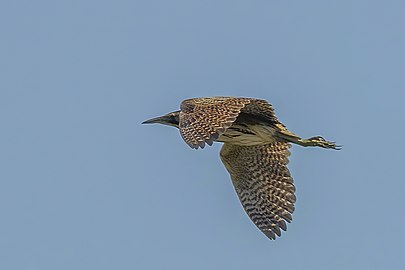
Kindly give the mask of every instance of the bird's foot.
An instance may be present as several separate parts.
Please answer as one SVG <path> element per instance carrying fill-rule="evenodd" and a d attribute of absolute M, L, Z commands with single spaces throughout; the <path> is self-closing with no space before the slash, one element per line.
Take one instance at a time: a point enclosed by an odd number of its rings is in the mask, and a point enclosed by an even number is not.
<path fill-rule="evenodd" d="M 315 136 L 308 139 L 301 140 L 302 145 L 305 146 L 316 146 L 324 148 L 331 149 L 339 150 L 343 147 L 340 145 L 336 145 L 335 142 L 326 141 L 323 137 L 319 136 Z"/>

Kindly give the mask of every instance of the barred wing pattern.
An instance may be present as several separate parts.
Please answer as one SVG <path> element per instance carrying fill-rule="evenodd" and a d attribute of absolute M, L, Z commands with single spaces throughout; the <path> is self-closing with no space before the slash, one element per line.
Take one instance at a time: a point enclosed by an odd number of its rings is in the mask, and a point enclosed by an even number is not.
<path fill-rule="evenodd" d="M 245 112 L 254 115 L 260 116 L 263 120 L 275 124 L 279 123 L 274 113 L 272 106 L 264 100 L 249 98 L 218 97 L 212 98 L 196 98 L 184 100 L 181 104 L 181 109 L 179 119 L 179 127 L 181 135 L 185 142 L 191 147 L 196 149 L 204 147 L 206 142 L 210 145 L 231 126 L 241 112 Z"/>
<path fill-rule="evenodd" d="M 268 145 L 246 146 L 233 145 L 225 143 L 221 150 L 221 159 L 230 174 L 234 186 L 243 207 L 250 218 L 257 227 L 269 238 L 274 240 L 276 237 L 281 235 L 281 230 L 287 231 L 286 221 L 291 223 L 296 199 L 294 194 L 295 190 L 293 180 L 287 167 L 290 144 L 282 142 L 277 142 Z"/>
<path fill-rule="evenodd" d="M 197 149 L 199 147 L 204 148 L 206 142 L 211 146 L 213 142 L 235 121 L 241 110 L 250 100 L 246 98 L 237 98 L 220 97 L 216 98 L 197 98 L 185 100 L 181 103 L 181 108 L 179 126 L 181 135 L 185 142 L 191 147 Z"/>

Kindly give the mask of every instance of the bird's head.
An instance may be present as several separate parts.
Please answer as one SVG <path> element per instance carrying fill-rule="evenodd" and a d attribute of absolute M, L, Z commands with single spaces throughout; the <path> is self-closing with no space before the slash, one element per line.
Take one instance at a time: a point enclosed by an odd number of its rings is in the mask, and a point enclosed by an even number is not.
<path fill-rule="evenodd" d="M 172 126 L 179 128 L 179 115 L 180 111 L 174 111 L 176 112 L 171 112 L 165 115 L 147 120 L 141 123 L 144 124 L 154 124 L 154 123 Z"/>

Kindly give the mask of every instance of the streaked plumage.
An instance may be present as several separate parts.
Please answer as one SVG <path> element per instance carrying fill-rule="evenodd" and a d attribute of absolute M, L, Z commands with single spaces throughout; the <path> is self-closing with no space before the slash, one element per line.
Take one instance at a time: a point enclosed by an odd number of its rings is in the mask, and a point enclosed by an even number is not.
<path fill-rule="evenodd" d="M 277 118 L 272 107 L 267 101 L 253 98 L 218 97 L 210 98 L 196 98 L 184 100 L 181 104 L 181 110 L 170 113 L 164 116 L 148 120 L 142 123 L 159 123 L 178 127 L 182 137 L 189 146 L 196 149 L 204 147 L 206 143 L 210 145 L 215 141 L 224 143 L 220 153 L 221 159 L 229 173 L 236 191 L 243 207 L 253 222 L 268 238 L 273 239 L 281 235 L 281 230 L 287 230 L 286 222 L 291 222 L 296 198 L 294 194 L 295 190 L 293 180 L 287 167 L 290 143 L 294 143 L 304 146 L 317 146 L 325 148 L 340 149 L 334 143 L 329 142 L 318 136 L 308 139 L 303 139 L 288 130 Z"/>

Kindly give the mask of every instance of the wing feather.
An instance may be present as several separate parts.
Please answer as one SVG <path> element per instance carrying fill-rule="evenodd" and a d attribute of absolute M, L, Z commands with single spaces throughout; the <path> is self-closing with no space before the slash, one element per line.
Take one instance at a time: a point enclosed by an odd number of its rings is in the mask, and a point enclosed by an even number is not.
<path fill-rule="evenodd" d="M 253 116 L 257 119 L 276 125 L 280 124 L 271 105 L 267 101 L 253 98 L 229 97 L 211 97 L 209 98 L 195 98 L 184 100 L 181 104 L 181 109 L 179 119 L 179 127 L 181 135 L 185 142 L 191 147 L 196 149 L 200 147 L 204 149 L 205 143 L 211 144 L 222 134 L 227 130 L 237 118 L 241 112 Z"/>
<path fill-rule="evenodd" d="M 290 144 L 282 142 L 277 142 L 268 145 L 246 146 L 233 145 L 225 143 L 221 150 L 221 159 L 230 174 L 234 186 L 243 207 L 250 218 L 257 227 L 270 239 L 274 239 L 281 234 L 281 230 L 287 231 L 286 222 L 291 222 L 296 198 L 294 194 L 295 190 L 293 180 L 287 167 Z"/>
<path fill-rule="evenodd" d="M 196 149 L 199 147 L 204 148 L 205 143 L 212 144 L 221 134 L 225 132 L 227 128 L 231 126 L 238 116 L 242 108 L 252 101 L 248 98 L 216 97 L 213 98 L 197 98 L 184 100 L 181 104 L 181 110 L 179 118 L 179 127 L 181 135 L 185 142 L 191 147 Z"/>

